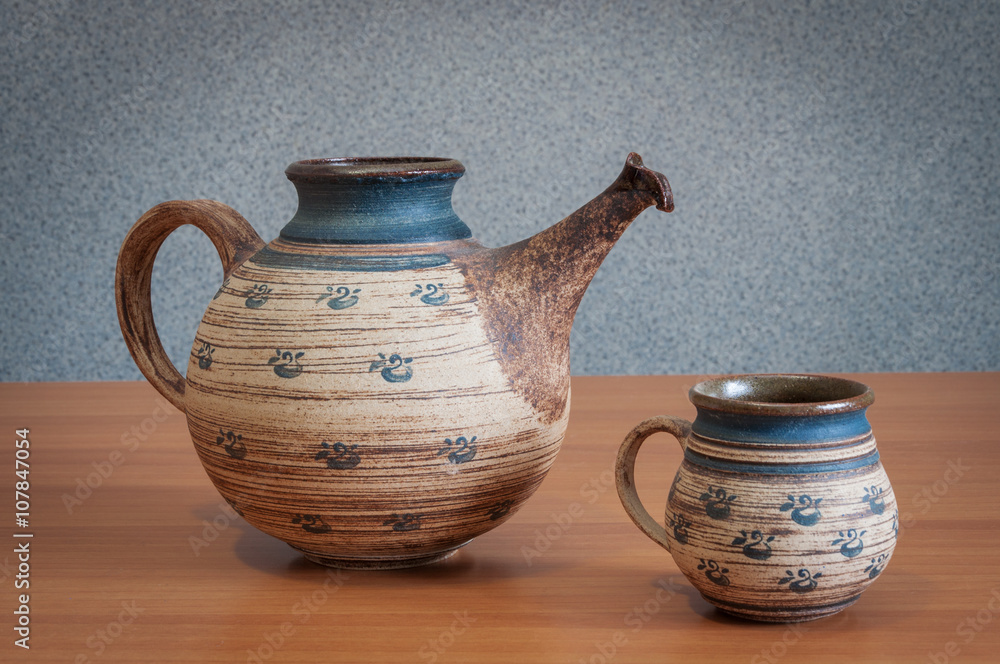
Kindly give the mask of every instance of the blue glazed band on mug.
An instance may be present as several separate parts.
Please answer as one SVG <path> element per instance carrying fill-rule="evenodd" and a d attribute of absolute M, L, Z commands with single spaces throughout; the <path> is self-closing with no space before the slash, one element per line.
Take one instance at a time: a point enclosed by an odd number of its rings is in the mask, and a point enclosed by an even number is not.
<path fill-rule="evenodd" d="M 699 414 L 691 426 L 693 434 L 707 438 L 735 442 L 790 445 L 805 441 L 815 444 L 831 441 L 848 440 L 870 435 L 871 427 L 865 412 L 875 399 L 869 386 L 851 380 L 813 375 L 780 375 L 754 374 L 731 376 L 704 381 L 691 388 L 689 395 Z"/>
<path fill-rule="evenodd" d="M 794 444 L 802 441 L 821 442 L 842 440 L 860 437 L 871 433 L 871 426 L 867 419 L 865 409 L 827 415 L 765 415 L 733 414 L 698 408 L 698 414 L 692 425 L 692 433 L 705 438 L 738 442 L 770 444 Z"/>

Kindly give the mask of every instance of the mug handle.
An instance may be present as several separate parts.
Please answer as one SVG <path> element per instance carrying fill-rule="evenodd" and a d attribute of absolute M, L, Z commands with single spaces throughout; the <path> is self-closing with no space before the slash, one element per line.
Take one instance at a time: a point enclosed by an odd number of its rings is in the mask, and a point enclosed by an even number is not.
<path fill-rule="evenodd" d="M 640 447 L 650 435 L 660 432 L 667 432 L 676 437 L 682 449 L 686 449 L 686 440 L 691 430 L 691 423 L 681 418 L 670 416 L 658 416 L 643 421 L 630 432 L 622 443 L 616 461 L 616 483 L 619 497 L 625 510 L 636 525 L 651 539 L 669 551 L 670 547 L 667 533 L 664 527 L 652 517 L 644 507 L 636 491 L 634 482 L 635 460 Z"/>
<path fill-rule="evenodd" d="M 185 379 L 171 362 L 163 348 L 154 323 L 151 301 L 151 280 L 156 253 L 168 235 L 182 225 L 191 224 L 204 232 L 213 243 L 222 262 L 225 280 L 243 262 L 263 247 L 264 243 L 244 217 L 230 207 L 212 200 L 172 201 L 159 204 L 148 211 L 134 224 L 123 242 L 118 259 L 115 278 L 115 288 L 118 317 L 125 342 L 138 367 L 153 387 L 179 410 L 184 411 Z"/>

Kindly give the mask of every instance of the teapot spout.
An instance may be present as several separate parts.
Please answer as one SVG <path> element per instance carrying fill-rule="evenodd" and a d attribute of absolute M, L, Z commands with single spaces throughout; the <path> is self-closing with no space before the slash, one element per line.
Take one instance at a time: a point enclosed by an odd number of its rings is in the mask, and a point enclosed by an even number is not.
<path fill-rule="evenodd" d="M 645 209 L 653 205 L 665 212 L 673 211 L 673 200 L 669 183 L 664 176 L 645 167 L 639 154 L 630 153 L 619 177 L 601 194 L 555 225 L 526 240 L 481 254 L 466 267 L 475 285 L 488 333 L 499 353 L 501 363 L 514 386 L 547 420 L 562 417 L 568 404 L 569 382 L 569 338 L 575 313 L 592 278 L 608 253 L 631 222 Z"/>

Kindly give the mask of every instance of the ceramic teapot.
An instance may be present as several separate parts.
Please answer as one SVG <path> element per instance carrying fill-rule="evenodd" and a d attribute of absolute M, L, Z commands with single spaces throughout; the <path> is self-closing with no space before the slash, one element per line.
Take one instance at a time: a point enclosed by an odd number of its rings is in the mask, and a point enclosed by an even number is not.
<path fill-rule="evenodd" d="M 620 176 L 606 191 L 557 224 L 524 241 L 498 249 L 484 248 L 452 210 L 451 193 L 464 168 L 457 160 L 430 158 L 317 159 L 293 163 L 285 172 L 298 191 L 298 209 L 276 239 L 266 245 L 243 217 L 222 203 L 206 200 L 165 202 L 138 219 L 123 242 L 116 271 L 116 301 L 123 335 L 135 362 L 152 385 L 185 414 L 196 451 L 217 491 L 253 526 L 284 541 L 317 563 L 348 568 L 397 568 L 436 562 L 509 518 L 540 485 L 563 440 L 570 406 L 569 337 L 575 312 L 596 269 L 631 221 L 650 205 L 667 212 L 674 208 L 668 181 L 631 153 Z M 225 277 L 197 329 L 185 377 L 170 363 L 157 335 L 149 302 L 154 256 L 168 233 L 188 223 L 208 234 L 222 261 Z"/>

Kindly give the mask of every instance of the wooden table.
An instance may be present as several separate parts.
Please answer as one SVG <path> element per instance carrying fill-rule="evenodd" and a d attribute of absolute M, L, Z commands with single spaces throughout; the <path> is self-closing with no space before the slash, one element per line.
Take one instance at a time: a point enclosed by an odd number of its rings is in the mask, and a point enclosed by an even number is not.
<path fill-rule="evenodd" d="M 227 508 L 204 474 L 188 436 L 183 417 L 144 383 L 0 384 L 3 429 L 4 536 L 8 543 L 0 551 L 2 661 L 61 662 L 665 662 L 1000 662 L 1000 373 L 860 375 L 877 393 L 869 414 L 901 511 L 901 534 L 892 563 L 856 605 L 831 618 L 795 626 L 748 623 L 725 616 L 700 599 L 667 555 L 634 527 L 619 504 L 611 473 L 619 442 L 635 423 L 654 414 L 694 415 L 686 394 L 695 377 L 574 377 L 573 414 L 565 445 L 543 486 L 514 518 L 437 566 L 390 572 L 336 572 L 311 564 L 286 545 L 251 528 Z M 660 512 L 681 451 L 672 438 L 665 436 L 642 449 L 637 483 L 652 512 Z M 15 429 L 30 428 L 29 527 L 15 525 Z M 14 646 L 21 593 L 29 594 L 30 651 Z M 29 543 L 29 589 L 16 589 L 19 560 L 14 548 Z"/>

